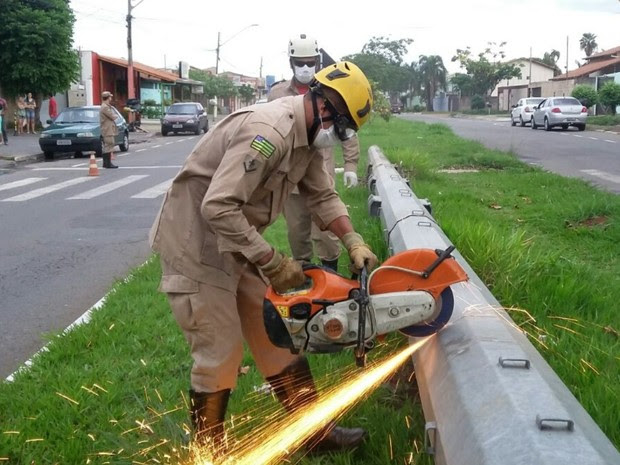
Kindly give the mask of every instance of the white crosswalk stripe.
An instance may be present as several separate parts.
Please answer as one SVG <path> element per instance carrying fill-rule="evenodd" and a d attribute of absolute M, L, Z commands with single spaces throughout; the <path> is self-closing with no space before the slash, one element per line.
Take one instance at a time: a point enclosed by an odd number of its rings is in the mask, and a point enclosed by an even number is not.
<path fill-rule="evenodd" d="M 159 184 L 132 196 L 131 198 L 142 199 L 151 199 L 156 198 L 164 194 L 172 183 L 172 178 Z"/>
<path fill-rule="evenodd" d="M 22 180 L 12 182 L 2 185 L 0 185 L 0 191 L 7 190 L 14 188 L 22 187 L 28 185 L 47 179 L 47 178 L 38 177 L 35 177 L 31 178 L 26 178 Z"/>
<path fill-rule="evenodd" d="M 585 170 L 581 170 L 581 172 L 609 181 L 620 184 L 620 176 L 615 175 L 605 172 L 593 169 L 587 169 Z"/>
<path fill-rule="evenodd" d="M 68 197 L 67 200 L 78 200 L 91 199 L 132 183 L 141 179 L 148 177 L 148 175 L 132 175 L 106 184 L 77 195 L 76 196 Z"/>
<path fill-rule="evenodd" d="M 33 190 L 29 192 L 2 200 L 4 202 L 9 202 L 24 201 L 29 200 L 72 186 L 96 179 L 95 177 L 80 177 L 49 186 L 38 189 Z"/>

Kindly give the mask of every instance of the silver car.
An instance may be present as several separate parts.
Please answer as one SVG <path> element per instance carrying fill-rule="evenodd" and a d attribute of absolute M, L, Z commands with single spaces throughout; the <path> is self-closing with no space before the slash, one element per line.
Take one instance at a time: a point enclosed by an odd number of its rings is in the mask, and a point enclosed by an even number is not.
<path fill-rule="evenodd" d="M 564 131 L 570 126 L 576 126 L 580 132 L 586 129 L 587 108 L 580 103 L 575 97 L 549 97 L 539 104 L 535 110 L 532 117 L 531 128 L 536 130 L 539 126 L 543 126 L 548 132 L 554 127 L 559 125 Z"/>
<path fill-rule="evenodd" d="M 540 97 L 534 97 L 530 98 L 521 98 L 516 105 L 513 106 L 511 112 L 511 125 L 514 126 L 518 123 L 522 126 L 526 124 L 531 122 L 532 115 L 537 105 L 541 103 L 545 99 Z"/>

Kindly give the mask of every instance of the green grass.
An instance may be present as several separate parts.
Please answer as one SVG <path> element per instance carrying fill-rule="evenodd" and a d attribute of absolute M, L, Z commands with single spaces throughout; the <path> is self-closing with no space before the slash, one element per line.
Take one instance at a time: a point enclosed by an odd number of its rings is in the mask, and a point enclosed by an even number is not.
<path fill-rule="evenodd" d="M 588 124 L 604 126 L 620 126 L 620 115 L 601 115 L 599 116 L 587 116 L 587 122 Z"/>
<path fill-rule="evenodd" d="M 620 299 L 620 199 L 580 181 L 556 176 L 520 163 L 512 156 L 457 137 L 444 125 L 411 123 L 393 117 L 388 123 L 376 118 L 361 132 L 362 158 L 358 172 L 363 183 L 368 145 L 377 145 L 410 176 L 416 196 L 430 199 L 439 224 L 518 324 L 531 335 L 531 340 L 617 448 L 620 444 L 617 416 L 620 409 L 620 355 L 618 335 L 618 303 Z M 105 464 L 174 463 L 188 456 L 184 433 L 189 429 L 186 400 L 191 362 L 186 344 L 169 310 L 165 296 L 157 292 L 160 269 L 156 259 L 135 270 L 131 279 L 117 284 L 102 309 L 94 313 L 91 322 L 61 337 L 50 336 L 49 351 L 38 356 L 33 368 L 17 375 L 15 382 L 0 384 L 0 464 Z M 411 367 L 404 368 L 396 383 L 383 385 L 342 420 L 345 425 L 361 425 L 370 431 L 370 440 L 355 452 L 315 458 L 299 458 L 303 464 L 329 464 L 344 465 L 404 463 L 411 453 L 416 464 L 431 464 L 431 459 L 421 452 L 424 420 L 415 394 L 406 388 Z M 279 408 L 273 398 L 254 392 L 263 382 L 247 353 L 242 364 L 250 370 L 240 378 L 228 412 L 238 420 L 248 411 L 253 415 L 234 430 L 239 437 L 261 426 L 264 414 Z M 366 188 L 343 189 L 341 175 L 337 183 L 356 227 L 382 258 L 387 257 L 379 220 L 366 217 Z M 309 357 L 319 386 L 323 388 L 338 382 L 354 363 L 350 352 Z M 283 221 L 279 221 L 267 230 L 266 238 L 284 252 L 289 250 Z M 404 342 L 396 335 L 383 347 L 370 353 L 376 357 Z M 441 168 L 480 168 L 478 173 L 447 174 Z M 346 272 L 345 260 L 340 261 L 341 272 Z"/>

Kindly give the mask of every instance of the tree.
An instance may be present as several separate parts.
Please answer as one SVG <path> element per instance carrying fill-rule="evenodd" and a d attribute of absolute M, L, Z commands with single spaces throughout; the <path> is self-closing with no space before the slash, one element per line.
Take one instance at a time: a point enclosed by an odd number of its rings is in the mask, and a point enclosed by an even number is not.
<path fill-rule="evenodd" d="M 457 54 L 452 58 L 452 62 L 459 61 L 461 66 L 466 72 L 470 79 L 458 78 L 461 85 L 466 85 L 468 91 L 468 95 L 478 95 L 485 96 L 492 92 L 500 81 L 521 76 L 521 70 L 516 65 L 502 62 L 497 60 L 505 58 L 505 54 L 501 48 L 507 43 L 503 42 L 498 45 L 491 41 L 488 48 L 483 52 L 478 54 L 478 58 L 474 60 L 469 46 L 465 49 L 457 49 Z"/>
<path fill-rule="evenodd" d="M 72 82 L 76 81 L 79 75 L 79 65 L 78 54 L 72 48 L 73 27 L 75 18 L 67 0 L 2 0 L 2 27 L 0 31 L 0 86 L 7 95 L 14 97 L 31 91 L 40 104 L 43 96 L 67 90 Z M 39 119 L 38 114 L 40 105 L 38 105 L 36 119 Z"/>
<path fill-rule="evenodd" d="M 222 76 L 214 76 L 202 70 L 191 68 L 189 72 L 189 78 L 203 82 L 204 88 L 204 93 L 207 98 L 210 99 L 214 97 L 229 97 L 238 95 L 238 92 L 232 81 Z"/>
<path fill-rule="evenodd" d="M 548 65 L 553 67 L 554 71 L 554 76 L 561 74 L 561 69 L 558 67 L 557 62 L 560 57 L 560 53 L 558 50 L 552 49 L 551 52 L 545 52 L 542 59 L 540 61 Z"/>
<path fill-rule="evenodd" d="M 411 70 L 407 65 L 403 65 L 404 56 L 407 51 L 407 47 L 414 41 L 411 39 L 404 39 L 392 40 L 382 37 L 373 37 L 369 42 L 364 45 L 360 53 L 346 56 L 342 59 L 351 61 L 357 65 L 366 75 L 368 79 L 376 83 L 377 88 L 390 94 L 398 94 L 408 90 L 411 82 Z"/>
<path fill-rule="evenodd" d="M 440 56 L 436 55 L 424 56 L 426 55 L 421 55 L 419 61 L 419 68 L 423 81 L 426 97 L 426 101 L 427 111 L 433 111 L 432 103 L 436 92 L 438 89 L 446 87 L 446 81 L 447 71 Z"/>
<path fill-rule="evenodd" d="M 582 105 L 588 108 L 592 106 L 597 103 L 598 99 L 598 95 L 596 91 L 593 87 L 586 85 L 578 85 L 574 87 L 571 95 L 580 101 Z"/>
<path fill-rule="evenodd" d="M 594 51 L 599 47 L 596 41 L 596 35 L 592 33 L 584 33 L 580 41 L 580 49 L 584 51 L 587 57 L 591 56 Z"/>
<path fill-rule="evenodd" d="M 613 82 L 607 82 L 599 91 L 599 99 L 602 104 L 611 109 L 612 114 L 615 115 L 616 113 L 616 107 L 620 105 L 620 84 Z"/>
<path fill-rule="evenodd" d="M 239 95 L 240 95 L 242 100 L 246 105 L 249 104 L 253 100 L 255 96 L 255 92 L 254 88 L 249 85 L 245 84 L 238 88 Z"/>

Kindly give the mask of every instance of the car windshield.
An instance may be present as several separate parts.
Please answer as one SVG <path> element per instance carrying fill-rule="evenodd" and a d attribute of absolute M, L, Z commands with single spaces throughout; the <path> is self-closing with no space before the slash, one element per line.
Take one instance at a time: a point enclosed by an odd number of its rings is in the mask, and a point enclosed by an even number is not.
<path fill-rule="evenodd" d="M 172 105 L 168 110 L 167 114 L 173 114 L 171 115 L 180 114 L 195 114 L 197 113 L 197 109 L 195 105 Z"/>
<path fill-rule="evenodd" d="M 99 111 L 96 109 L 70 108 L 62 111 L 54 121 L 56 123 L 99 123 Z"/>
<path fill-rule="evenodd" d="M 545 99 L 541 98 L 532 98 L 526 100 L 526 104 L 535 105 L 536 105 L 543 101 Z"/>
<path fill-rule="evenodd" d="M 554 99 L 554 104 L 557 105 L 581 105 L 579 101 L 577 99 L 573 98 L 557 98 L 559 99 Z"/>

